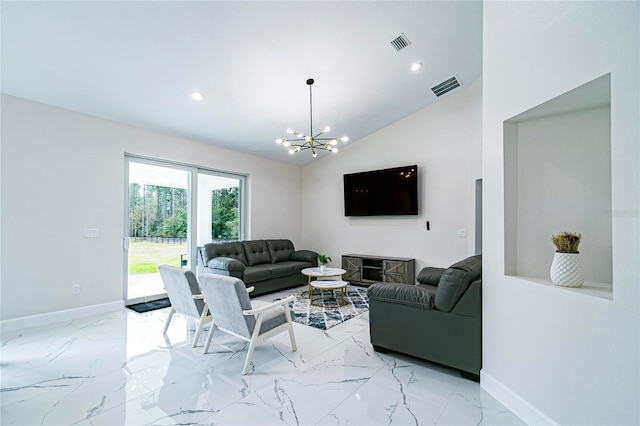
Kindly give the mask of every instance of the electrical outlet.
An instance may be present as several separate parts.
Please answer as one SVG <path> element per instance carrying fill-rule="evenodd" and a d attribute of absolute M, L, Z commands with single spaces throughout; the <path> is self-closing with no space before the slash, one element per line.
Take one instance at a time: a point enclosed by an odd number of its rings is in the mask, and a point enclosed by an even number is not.
<path fill-rule="evenodd" d="M 81 286 L 79 284 L 75 284 L 72 286 L 72 290 L 71 293 L 75 295 L 76 294 L 80 294 L 81 290 Z"/>
<path fill-rule="evenodd" d="M 458 229 L 457 234 L 458 237 L 466 237 L 467 235 L 467 230 L 465 229 Z"/>

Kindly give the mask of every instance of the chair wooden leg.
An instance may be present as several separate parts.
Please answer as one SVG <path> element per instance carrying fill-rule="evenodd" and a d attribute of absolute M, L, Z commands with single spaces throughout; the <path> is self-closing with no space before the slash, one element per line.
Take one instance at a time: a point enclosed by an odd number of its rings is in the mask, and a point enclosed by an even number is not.
<path fill-rule="evenodd" d="M 256 340 L 252 339 L 249 346 L 247 354 L 242 372 L 242 375 L 248 374 L 247 373 L 249 369 L 252 357 L 256 344 Z"/>
<path fill-rule="evenodd" d="M 294 333 L 293 325 L 290 322 L 289 327 L 289 333 L 292 349 L 293 352 L 297 351 L 297 347 L 295 338 Z"/>
<path fill-rule="evenodd" d="M 206 341 L 204 349 L 204 354 L 206 354 L 207 353 L 210 346 L 211 341 L 214 333 L 217 328 L 217 325 L 214 323 L 216 322 L 212 322 Z"/>
<path fill-rule="evenodd" d="M 297 347 L 295 339 L 294 330 L 292 321 L 290 311 L 287 306 L 284 307 L 285 311 L 285 317 L 286 317 L 289 328 L 289 333 L 292 349 L 293 351 L 297 351 Z"/>
<path fill-rule="evenodd" d="M 196 347 L 198 342 L 204 325 L 207 317 L 208 311 L 208 307 L 206 303 L 205 302 L 201 316 L 198 322 L 197 328 L 192 347 Z"/>
<path fill-rule="evenodd" d="M 254 350 L 259 340 L 260 336 L 260 331 L 262 323 L 263 317 L 262 313 L 255 316 L 255 323 L 254 328 L 247 353 L 247 355 L 244 366 L 242 371 L 242 375 L 244 375 L 248 372 Z"/>
<path fill-rule="evenodd" d="M 171 322 L 171 320 L 175 312 L 176 312 L 174 308 L 172 307 L 170 310 L 166 320 L 165 323 L 163 330 L 163 334 L 167 334 L 166 333 Z"/>

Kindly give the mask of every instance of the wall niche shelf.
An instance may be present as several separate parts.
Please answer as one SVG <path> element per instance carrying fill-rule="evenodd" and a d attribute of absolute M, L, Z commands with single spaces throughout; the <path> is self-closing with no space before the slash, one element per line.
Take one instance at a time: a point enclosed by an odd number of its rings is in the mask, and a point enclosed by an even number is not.
<path fill-rule="evenodd" d="M 514 278 L 559 289 L 561 291 L 568 291 L 609 300 L 613 300 L 613 290 L 611 284 L 607 283 L 585 282 L 581 288 L 574 288 L 558 286 L 552 283 L 550 280 L 546 279 L 527 277 L 517 276 L 511 276 Z"/>
<path fill-rule="evenodd" d="M 611 74 L 606 74 L 511 118 L 503 122 L 504 141 L 504 228 L 505 242 L 504 274 L 531 282 L 611 300 L 613 296 L 611 152 Z M 580 288 L 566 288 L 551 284 L 549 272 L 555 249 L 550 236 L 564 231 L 582 233 L 580 249 L 585 275 L 585 284 Z"/>

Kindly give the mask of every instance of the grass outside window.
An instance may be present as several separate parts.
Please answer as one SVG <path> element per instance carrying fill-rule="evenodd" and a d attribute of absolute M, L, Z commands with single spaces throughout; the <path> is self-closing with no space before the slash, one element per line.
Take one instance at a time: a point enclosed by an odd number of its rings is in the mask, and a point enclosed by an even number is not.
<path fill-rule="evenodd" d="M 129 251 L 128 258 L 129 262 L 128 271 L 130 275 L 140 274 L 157 273 L 157 265 L 164 264 L 180 267 L 180 260 L 182 255 L 187 253 L 187 244 L 173 244 L 157 243 L 145 241 L 131 241 L 129 245 Z"/>

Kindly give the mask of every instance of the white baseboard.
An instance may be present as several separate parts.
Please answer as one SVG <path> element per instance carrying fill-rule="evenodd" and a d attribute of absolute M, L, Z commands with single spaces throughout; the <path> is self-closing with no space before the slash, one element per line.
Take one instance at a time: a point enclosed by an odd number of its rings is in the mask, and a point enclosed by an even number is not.
<path fill-rule="evenodd" d="M 489 374 L 481 370 L 480 375 L 480 381 L 481 387 L 527 424 L 528 425 L 559 425 L 554 421 L 502 383 Z"/>
<path fill-rule="evenodd" d="M 59 311 L 35 315 L 0 321 L 0 329 L 4 332 L 12 331 L 20 329 L 35 327 L 60 322 L 68 321 L 82 318 L 98 314 L 113 312 L 124 308 L 124 301 L 119 301 Z"/>

